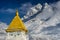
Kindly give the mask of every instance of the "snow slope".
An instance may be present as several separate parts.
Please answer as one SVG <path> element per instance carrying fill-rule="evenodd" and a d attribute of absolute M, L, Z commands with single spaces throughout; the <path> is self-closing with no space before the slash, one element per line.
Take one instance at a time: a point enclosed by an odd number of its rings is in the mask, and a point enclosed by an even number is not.
<path fill-rule="evenodd" d="M 60 8 L 59 4 L 60 2 L 56 2 L 58 3 L 52 4 L 51 5 L 46 3 L 45 2 L 45 6 L 41 13 L 40 12 L 37 16 L 36 14 L 36 18 L 35 16 L 34 18 L 29 20 L 30 21 L 25 22 L 25 24 L 27 27 L 29 31 L 30 40 L 60 40 Z M 31 14 L 34 15 L 34 13 Z M 36 11 L 35 13 L 37 13 Z M 57 5 L 57 6 L 56 7 L 56 5 Z M 37 7 L 38 7 L 38 6 L 37 5 Z M 33 8 L 34 8 L 34 7 L 33 6 Z M 35 10 L 36 10 L 36 9 L 35 8 Z M 27 14 L 28 14 L 28 13 L 27 12 Z M 29 15 L 30 15 L 30 14 L 29 13 Z"/>

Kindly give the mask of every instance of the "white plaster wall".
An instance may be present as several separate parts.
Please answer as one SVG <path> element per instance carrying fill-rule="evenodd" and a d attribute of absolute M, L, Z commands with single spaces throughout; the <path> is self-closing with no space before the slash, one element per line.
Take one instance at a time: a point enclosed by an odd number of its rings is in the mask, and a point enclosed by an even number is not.
<path fill-rule="evenodd" d="M 6 40 L 28 40 L 27 34 L 24 32 L 9 32 L 8 34 L 7 32 Z"/>

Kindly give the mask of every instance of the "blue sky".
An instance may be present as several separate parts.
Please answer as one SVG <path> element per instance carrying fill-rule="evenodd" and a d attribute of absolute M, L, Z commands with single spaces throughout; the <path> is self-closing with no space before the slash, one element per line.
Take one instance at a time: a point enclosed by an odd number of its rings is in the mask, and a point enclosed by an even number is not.
<path fill-rule="evenodd" d="M 22 17 L 26 14 L 28 9 L 34 5 L 38 4 L 39 3 L 43 5 L 45 2 L 49 3 L 53 3 L 58 1 L 60 0 L 0 0 L 0 22 L 4 22 L 8 24 L 9 24 L 13 18 L 14 18 L 16 9 L 20 10 L 19 11 L 20 17 Z M 25 5 L 27 6 L 24 6 Z"/>

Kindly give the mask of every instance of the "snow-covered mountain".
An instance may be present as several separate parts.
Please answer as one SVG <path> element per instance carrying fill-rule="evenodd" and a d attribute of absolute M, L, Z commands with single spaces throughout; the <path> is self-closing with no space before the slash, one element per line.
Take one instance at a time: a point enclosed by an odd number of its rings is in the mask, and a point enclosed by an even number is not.
<path fill-rule="evenodd" d="M 45 3 L 43 7 L 41 4 L 38 4 L 31 8 L 23 18 L 22 18 L 25 23 L 25 24 L 29 31 L 28 33 L 29 37 L 29 40 L 60 40 L 60 8 L 59 4 L 60 6 L 60 1 L 54 4 L 51 4 Z M 7 34 L 3 31 L 0 32 L 4 32 L 2 33 Z M 7 26 L 9 25 L 4 24 Z M 5 27 L 4 25 L 3 29 Z M 1 25 L 0 27 L 2 27 Z M 43 9 L 43 10 L 42 11 L 42 9 Z M 4 38 L 5 38 L 5 37 L 4 36 Z"/>
<path fill-rule="evenodd" d="M 60 33 L 60 30 L 59 29 L 60 29 L 60 18 L 59 18 L 60 17 L 60 6 L 59 5 L 60 2 L 57 2 L 58 3 L 52 4 L 52 5 L 45 3 L 44 9 L 42 10 L 42 12 L 37 15 L 35 15 L 38 12 L 40 11 L 43 6 L 40 3 L 41 7 L 40 10 L 38 10 L 35 7 L 32 7 L 32 9 L 33 11 L 28 11 L 28 13 L 27 14 L 29 14 L 30 16 L 33 16 L 34 15 L 35 17 L 33 18 L 32 19 L 30 18 L 30 20 L 24 23 L 25 23 L 29 31 L 30 40 L 60 40 L 60 34 L 59 33 Z M 39 8 L 39 6 L 36 7 Z M 27 18 L 29 17 L 28 15 Z M 32 14 L 31 12 L 33 12 Z M 57 5 L 57 6 L 56 5 Z M 34 12 L 35 11 L 35 12 Z M 31 15 L 30 14 L 31 14 Z"/>
<path fill-rule="evenodd" d="M 8 25 L 6 23 L 0 22 L 0 40 L 5 40 L 6 36 L 6 34 L 5 29 L 6 29 Z"/>

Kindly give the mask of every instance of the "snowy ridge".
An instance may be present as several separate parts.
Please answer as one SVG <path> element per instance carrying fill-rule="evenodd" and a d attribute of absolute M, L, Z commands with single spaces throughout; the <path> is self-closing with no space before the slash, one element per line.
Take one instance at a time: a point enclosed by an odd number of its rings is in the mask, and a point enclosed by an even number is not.
<path fill-rule="evenodd" d="M 60 2 L 57 2 L 56 4 L 49 5 L 49 4 L 45 3 L 45 6 L 44 8 L 40 14 L 36 16 L 36 17 L 28 21 L 25 23 L 29 30 L 29 35 L 31 37 L 30 40 L 60 40 L 60 30 L 59 29 L 60 29 L 60 27 L 59 27 L 60 26 L 60 18 L 59 17 L 60 17 L 60 7 L 59 4 Z M 58 6 L 54 6 L 54 5 L 58 5 Z M 56 7 L 54 8 L 54 7 Z M 46 38 L 44 39 L 44 38 Z M 53 6 L 52 6 L 53 5 Z M 58 6 L 59 6 L 59 7 Z M 57 10 L 56 10 L 57 9 Z M 59 25 L 58 24 L 59 24 Z M 41 38 L 41 39 L 40 38 Z"/>
<path fill-rule="evenodd" d="M 41 4 L 37 4 L 37 5 L 31 8 L 30 9 L 27 13 L 22 19 L 25 21 L 26 18 L 28 21 L 29 17 L 31 20 L 31 16 L 32 16 L 42 9 L 42 5 Z"/>

